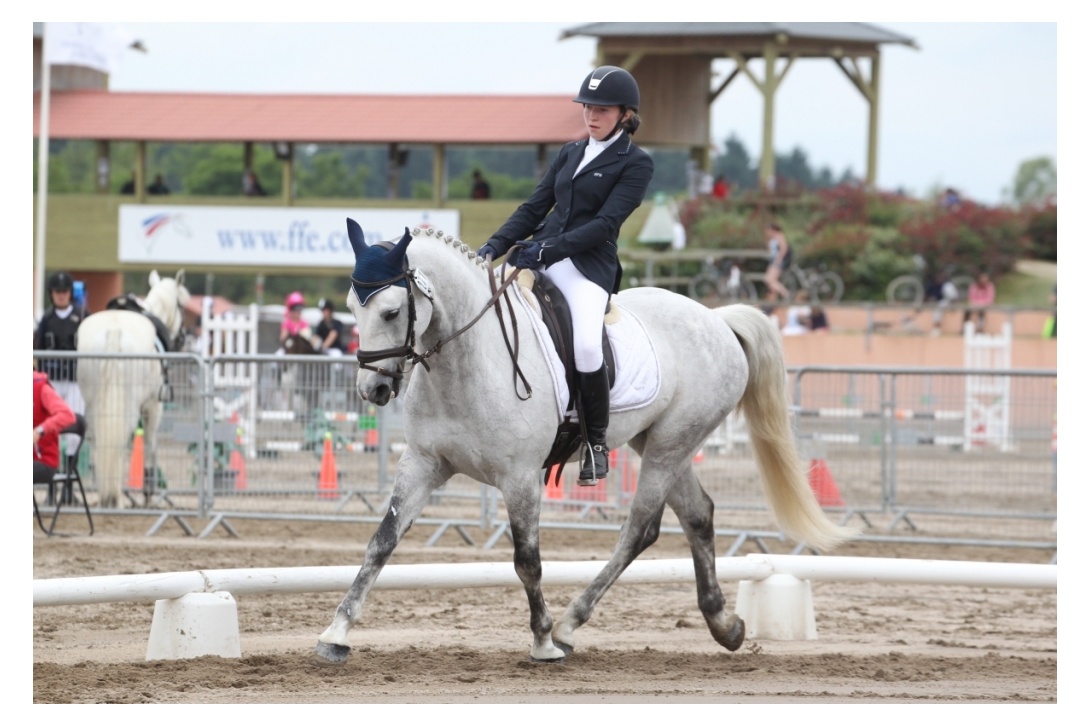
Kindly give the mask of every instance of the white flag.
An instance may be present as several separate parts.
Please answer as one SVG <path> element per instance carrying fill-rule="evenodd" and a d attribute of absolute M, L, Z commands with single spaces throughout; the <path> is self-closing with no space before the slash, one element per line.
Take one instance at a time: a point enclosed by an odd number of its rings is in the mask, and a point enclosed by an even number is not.
<path fill-rule="evenodd" d="M 125 50 L 138 42 L 136 38 L 127 33 L 123 25 L 115 23 L 74 23 L 50 22 L 45 24 L 45 46 L 44 50 L 46 62 L 56 65 L 72 65 L 89 67 L 108 74 L 117 71 L 120 66 Z"/>

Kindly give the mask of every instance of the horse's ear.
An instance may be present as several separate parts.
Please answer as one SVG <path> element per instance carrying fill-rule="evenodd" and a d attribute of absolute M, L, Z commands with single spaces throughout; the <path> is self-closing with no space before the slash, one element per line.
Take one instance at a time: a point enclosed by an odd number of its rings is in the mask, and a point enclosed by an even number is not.
<path fill-rule="evenodd" d="M 185 279 L 185 273 L 184 269 L 180 269 L 175 276 L 175 280 L 178 286 L 183 286 Z"/>
<path fill-rule="evenodd" d="M 160 281 L 160 277 L 157 270 L 152 270 L 149 275 L 149 287 L 155 287 Z"/>
<path fill-rule="evenodd" d="M 412 238 L 407 226 L 403 236 L 396 245 L 387 255 L 388 259 L 400 267 L 406 253 L 407 247 Z"/>
<path fill-rule="evenodd" d="M 354 220 L 350 218 L 346 218 L 348 234 L 349 240 L 352 246 L 355 256 L 358 258 L 368 247 L 365 241 L 363 231 L 360 225 Z"/>

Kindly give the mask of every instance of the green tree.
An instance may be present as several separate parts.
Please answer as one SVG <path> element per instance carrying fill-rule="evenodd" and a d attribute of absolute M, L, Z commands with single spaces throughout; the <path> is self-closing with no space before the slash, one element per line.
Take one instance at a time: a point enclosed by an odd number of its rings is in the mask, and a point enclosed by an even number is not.
<path fill-rule="evenodd" d="M 1057 177 L 1055 165 L 1051 157 L 1036 157 L 1022 162 L 1018 167 L 1010 194 L 1015 204 L 1020 207 L 1043 204 L 1055 198 L 1057 187 Z"/>
<path fill-rule="evenodd" d="M 743 144 L 735 135 L 731 135 L 725 142 L 725 150 L 723 154 L 717 156 L 713 164 L 712 176 L 724 175 L 728 182 L 739 189 L 754 189 L 757 185 L 757 177 L 756 164 Z"/>
<path fill-rule="evenodd" d="M 336 151 L 329 150 L 316 153 L 308 158 L 305 164 L 300 164 L 298 176 L 298 197 L 339 198 L 357 198 L 363 196 L 370 170 L 369 166 L 357 165 L 353 170 L 347 167 L 345 155 Z"/>

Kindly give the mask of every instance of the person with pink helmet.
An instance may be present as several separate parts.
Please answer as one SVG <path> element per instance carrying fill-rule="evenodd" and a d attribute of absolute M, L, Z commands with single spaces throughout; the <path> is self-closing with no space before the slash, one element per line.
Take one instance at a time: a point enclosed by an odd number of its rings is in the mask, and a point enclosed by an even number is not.
<path fill-rule="evenodd" d="M 279 333 L 279 341 L 282 347 L 287 338 L 294 335 L 300 335 L 306 338 L 310 338 L 310 331 L 309 326 L 302 316 L 303 309 L 305 305 L 305 299 L 302 293 L 298 291 L 293 291 L 286 296 L 285 303 L 285 311 Z"/>

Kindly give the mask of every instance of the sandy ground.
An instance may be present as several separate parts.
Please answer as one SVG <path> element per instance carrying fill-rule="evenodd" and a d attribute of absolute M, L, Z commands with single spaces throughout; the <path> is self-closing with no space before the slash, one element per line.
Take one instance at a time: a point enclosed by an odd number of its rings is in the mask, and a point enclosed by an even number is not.
<path fill-rule="evenodd" d="M 34 608 L 33 620 L 33 699 L 34 703 L 325 703 L 613 703 L 1057 703 L 1057 592 L 1045 590 L 817 582 L 811 585 L 819 639 L 808 641 L 748 640 L 738 652 L 729 653 L 712 641 L 697 607 L 694 584 L 617 585 L 606 594 L 590 622 L 577 632 L 576 651 L 561 666 L 530 663 L 528 609 L 522 589 L 508 588 L 372 592 L 361 623 L 351 632 L 352 653 L 343 667 L 317 666 L 311 658 L 318 634 L 328 625 L 343 592 L 237 597 L 242 657 L 145 661 L 153 602 Z M 33 566 L 34 579 L 227 568 L 358 565 L 373 525 L 261 521 L 235 522 L 241 538 L 232 538 L 222 528 L 199 540 L 170 527 L 145 537 L 153 520 L 137 517 L 98 518 L 94 537 L 46 538 L 34 529 Z M 842 548 L 841 555 L 1048 563 L 1051 551 L 860 544 Z M 394 554 L 392 564 L 511 559 L 510 543 L 501 540 L 491 551 L 467 545 L 452 532 L 427 548 L 428 530 L 415 528 Z M 605 560 L 616 537 L 610 533 L 546 531 L 541 535 L 545 560 Z M 681 536 L 665 535 L 642 558 L 689 557 Z M 546 594 L 556 617 L 578 589 L 556 588 Z M 723 590 L 731 607 L 736 602 L 736 584 L 725 582 Z"/>

